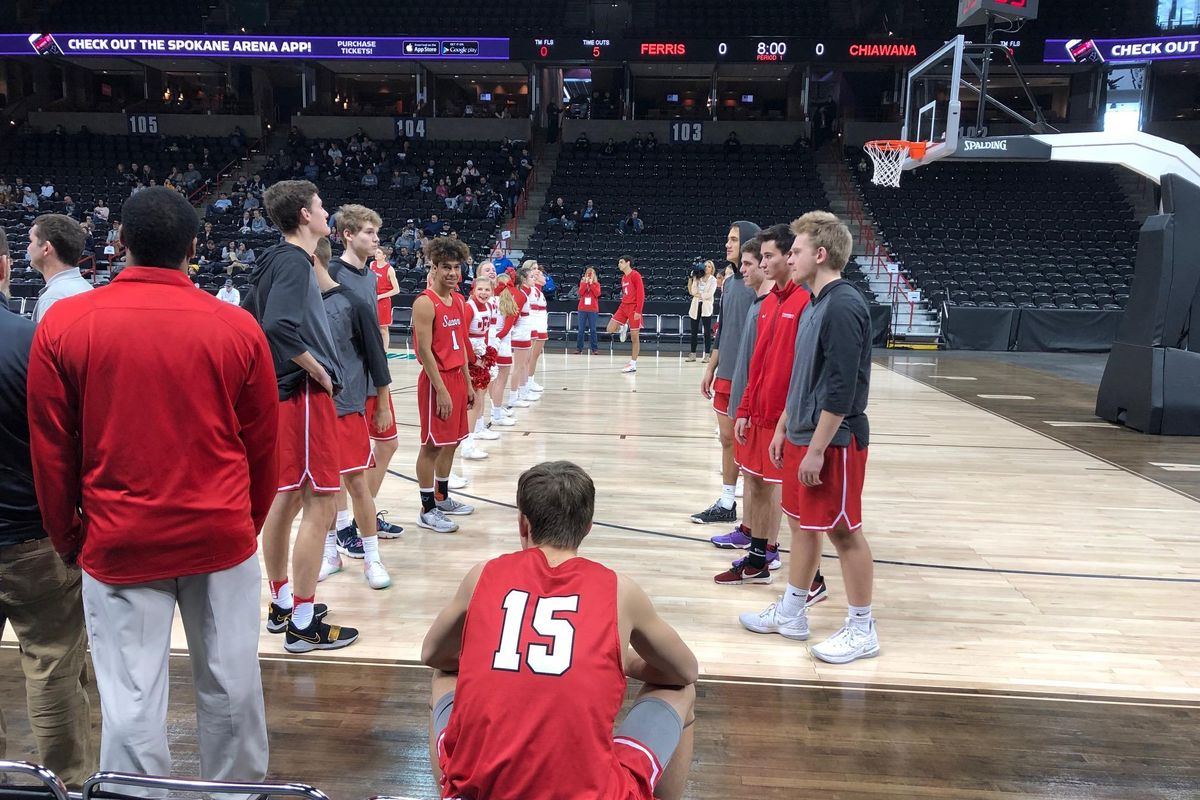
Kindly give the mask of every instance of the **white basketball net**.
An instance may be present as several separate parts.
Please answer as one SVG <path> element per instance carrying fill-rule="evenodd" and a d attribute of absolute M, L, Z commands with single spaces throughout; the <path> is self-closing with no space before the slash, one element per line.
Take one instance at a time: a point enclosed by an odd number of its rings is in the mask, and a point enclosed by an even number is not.
<path fill-rule="evenodd" d="M 864 149 L 871 158 L 874 164 L 874 170 L 872 181 L 875 185 L 899 188 L 903 164 L 909 153 L 909 148 L 905 146 L 891 147 L 880 147 L 877 143 L 872 142 L 865 144 Z"/>

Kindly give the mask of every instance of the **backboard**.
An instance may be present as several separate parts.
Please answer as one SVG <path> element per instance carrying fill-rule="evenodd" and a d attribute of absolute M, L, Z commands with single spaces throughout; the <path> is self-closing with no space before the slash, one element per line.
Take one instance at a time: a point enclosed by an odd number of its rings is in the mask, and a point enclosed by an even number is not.
<path fill-rule="evenodd" d="M 959 34 L 909 71 L 904 99 L 904 113 L 901 140 L 926 142 L 925 156 L 921 160 L 906 159 L 903 168 L 910 169 L 951 155 L 957 150 L 961 129 L 961 113 L 960 92 L 964 59 L 965 38 Z"/>

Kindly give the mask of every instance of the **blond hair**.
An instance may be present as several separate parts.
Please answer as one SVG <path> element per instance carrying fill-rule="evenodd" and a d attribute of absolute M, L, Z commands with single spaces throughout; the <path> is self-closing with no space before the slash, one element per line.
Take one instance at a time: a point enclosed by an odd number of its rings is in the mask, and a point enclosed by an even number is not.
<path fill-rule="evenodd" d="M 814 248 L 823 248 L 827 251 L 828 265 L 836 271 L 841 272 L 848 262 L 853 246 L 853 238 L 847 226 L 833 213 L 826 211 L 812 211 L 803 215 L 791 223 L 790 230 L 796 236 L 807 235 Z"/>
<path fill-rule="evenodd" d="M 382 223 L 380 215 L 368 207 L 358 204 L 348 204 L 340 207 L 336 213 L 336 221 L 339 232 L 348 231 L 352 234 L 356 234 L 368 226 L 372 225 L 378 229 Z"/>
<path fill-rule="evenodd" d="M 321 237 L 317 242 L 314 253 L 314 257 L 322 266 L 327 268 L 332 256 L 332 251 L 329 239 L 326 237 Z"/>
<path fill-rule="evenodd" d="M 498 306 L 499 310 L 503 316 L 508 317 L 519 316 L 520 310 L 511 292 L 504 291 L 498 294 Z"/>

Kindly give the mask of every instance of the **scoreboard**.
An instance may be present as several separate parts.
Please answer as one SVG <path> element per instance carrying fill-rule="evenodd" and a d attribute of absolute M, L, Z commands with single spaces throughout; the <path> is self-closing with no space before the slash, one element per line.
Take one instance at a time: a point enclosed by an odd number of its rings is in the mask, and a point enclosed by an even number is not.
<path fill-rule="evenodd" d="M 554 62 L 624 61 L 647 62 L 752 63 L 774 64 L 819 61 L 915 61 L 940 47 L 942 42 L 921 42 L 890 37 L 886 39 L 823 39 L 799 37 L 741 37 L 721 39 L 694 38 L 616 39 L 561 37 L 555 36 L 511 41 L 512 58 Z"/>

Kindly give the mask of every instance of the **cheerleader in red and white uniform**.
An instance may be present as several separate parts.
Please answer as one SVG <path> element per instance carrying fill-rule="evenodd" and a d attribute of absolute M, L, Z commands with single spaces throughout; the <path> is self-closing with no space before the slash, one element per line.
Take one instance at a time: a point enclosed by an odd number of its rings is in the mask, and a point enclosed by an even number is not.
<path fill-rule="evenodd" d="M 537 261 L 529 260 L 522 265 L 522 272 L 525 277 L 528 288 L 530 311 L 531 345 L 524 386 L 529 400 L 539 400 L 544 389 L 534 378 L 538 361 L 544 350 L 548 337 L 548 310 L 546 297 L 542 290 L 546 281 L 545 275 Z"/>
<path fill-rule="evenodd" d="M 471 345 L 470 370 L 474 402 L 468 411 L 468 436 L 462 448 L 462 458 L 469 460 L 480 460 L 488 457 L 488 453 L 478 446 L 477 440 L 481 438 L 498 438 L 498 434 L 489 436 L 479 436 L 480 429 L 486 430 L 482 416 L 488 386 L 497 375 L 491 374 L 495 369 L 494 361 L 496 353 L 491 341 L 493 307 L 491 303 L 494 285 L 492 278 L 478 273 L 473 283 L 471 296 L 465 305 L 468 339 Z"/>
<path fill-rule="evenodd" d="M 508 290 L 511 276 L 505 274 L 498 276 L 492 303 L 494 312 L 493 317 L 492 339 L 497 352 L 496 362 L 498 370 L 497 376 L 492 382 L 489 390 L 492 401 L 491 422 L 493 432 L 496 427 L 514 426 L 513 411 L 505 406 L 505 392 L 514 363 L 514 353 L 512 345 L 513 331 L 519 318 L 520 310 L 514 295 Z"/>

